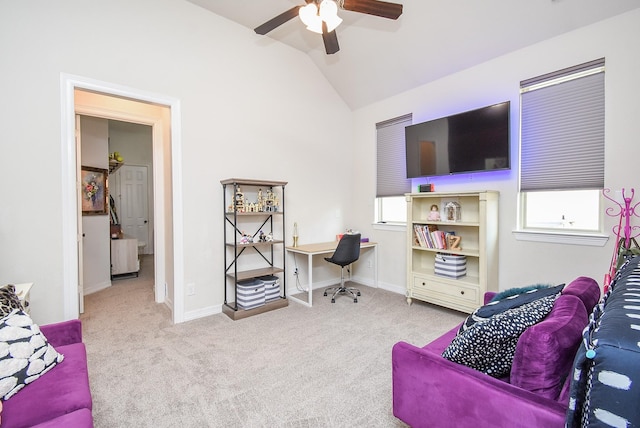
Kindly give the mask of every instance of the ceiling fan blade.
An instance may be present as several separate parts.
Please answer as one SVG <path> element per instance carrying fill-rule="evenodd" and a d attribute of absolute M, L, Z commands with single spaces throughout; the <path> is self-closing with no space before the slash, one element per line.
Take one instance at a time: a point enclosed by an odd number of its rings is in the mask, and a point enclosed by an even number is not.
<path fill-rule="evenodd" d="M 339 46 L 336 31 L 334 30 L 328 33 L 326 22 L 323 21 L 322 24 L 323 33 L 322 35 L 326 53 L 328 55 L 337 53 L 340 49 Z"/>
<path fill-rule="evenodd" d="M 342 8 L 346 10 L 372 15 L 395 20 L 403 13 L 403 5 L 401 4 L 392 3 L 376 0 L 344 0 Z"/>
<path fill-rule="evenodd" d="M 264 35 L 281 25 L 298 16 L 298 11 L 303 6 L 295 6 L 261 25 L 255 28 L 254 30 L 257 34 Z"/>

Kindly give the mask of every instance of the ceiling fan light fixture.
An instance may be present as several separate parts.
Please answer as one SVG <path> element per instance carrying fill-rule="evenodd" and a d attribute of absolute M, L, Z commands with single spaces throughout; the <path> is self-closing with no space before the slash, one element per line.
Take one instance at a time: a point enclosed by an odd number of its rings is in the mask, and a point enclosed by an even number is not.
<path fill-rule="evenodd" d="M 334 30 L 341 24 L 343 20 L 337 15 L 338 8 L 336 3 L 332 0 L 323 0 L 320 6 L 319 12 L 320 18 L 326 22 L 327 26 L 327 31 L 330 32 Z"/>
<path fill-rule="evenodd" d="M 313 27 L 316 22 L 319 22 L 321 28 L 321 19 L 318 14 L 318 9 L 315 3 L 310 3 L 305 6 L 299 9 L 299 16 L 303 23 L 308 27 Z"/>
<path fill-rule="evenodd" d="M 343 21 L 337 14 L 338 8 L 336 3 L 331 0 L 323 0 L 320 4 L 319 8 L 315 3 L 309 3 L 305 6 L 299 9 L 299 16 L 302 21 L 310 31 L 321 34 L 323 33 L 322 26 L 322 21 L 325 21 L 327 25 L 327 31 L 330 32 L 334 30 Z"/>

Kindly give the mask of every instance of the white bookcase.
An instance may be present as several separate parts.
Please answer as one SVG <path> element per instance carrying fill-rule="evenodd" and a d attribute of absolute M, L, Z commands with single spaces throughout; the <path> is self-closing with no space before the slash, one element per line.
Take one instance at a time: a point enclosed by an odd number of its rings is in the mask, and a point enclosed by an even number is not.
<path fill-rule="evenodd" d="M 498 205 L 499 193 L 495 191 L 483 191 L 479 192 L 437 192 L 411 193 L 406 195 L 407 207 L 407 301 L 410 305 L 413 298 L 468 313 L 482 305 L 485 291 L 498 291 Z M 434 267 L 437 253 L 466 256 L 466 275 L 456 279 L 436 275 Z M 416 229 L 426 230 L 434 229 L 460 238 L 459 249 L 433 247 L 423 239 L 417 240 Z M 457 205 L 460 216 L 458 221 L 449 221 L 445 206 L 451 202 Z M 440 218 L 435 220 L 429 215 L 433 205 L 437 205 Z"/>

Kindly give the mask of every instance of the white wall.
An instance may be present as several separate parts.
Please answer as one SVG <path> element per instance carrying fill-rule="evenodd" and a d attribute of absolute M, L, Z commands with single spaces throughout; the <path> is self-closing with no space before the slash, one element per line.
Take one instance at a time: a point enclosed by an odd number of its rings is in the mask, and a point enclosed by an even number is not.
<path fill-rule="evenodd" d="M 82 215 L 83 266 L 83 286 L 85 295 L 111 286 L 110 273 L 110 252 L 109 217 L 108 213 L 101 215 Z M 108 170 L 108 124 L 107 120 L 98 118 L 81 116 L 81 165 Z"/>
<path fill-rule="evenodd" d="M 180 99 L 181 115 L 184 254 L 184 283 L 196 283 L 196 296 L 184 296 L 185 312 L 199 312 L 218 306 L 223 302 L 222 187 L 219 180 L 231 177 L 287 180 L 287 226 L 290 237 L 293 221 L 300 222 L 305 242 L 330 239 L 344 227 L 343 209 L 350 205 L 351 176 L 348 171 L 353 159 L 351 112 L 307 57 L 286 46 L 265 43 L 262 37 L 183 0 L 94 1 L 68 0 L 55 1 L 0 2 L 0 55 L 3 59 L 3 77 L 0 81 L 3 102 L 0 108 L 3 153 L 11 153 L 11 160 L 0 171 L 0 194 L 4 195 L 0 213 L 0 281 L 36 282 L 32 292 L 32 314 L 38 323 L 63 319 L 63 283 L 61 186 L 61 73 L 76 75 Z"/>
<path fill-rule="evenodd" d="M 636 186 L 634 171 L 640 148 L 635 142 L 640 130 L 636 112 L 636 72 L 640 67 L 640 56 L 634 44 L 640 37 L 640 11 L 632 12 L 510 54 L 354 112 L 350 111 L 306 56 L 285 46 L 267 43 L 258 35 L 182 0 L 97 0 L 90 2 L 79 0 L 30 0 L 18 2 L 0 2 L 0 56 L 3 60 L 3 77 L 0 81 L 0 121 L 2 152 L 11 154 L 0 170 L 0 282 L 36 282 L 32 292 L 32 315 L 40 323 L 63 319 L 61 120 L 61 72 L 180 99 L 181 116 L 184 255 L 184 283 L 196 283 L 196 296 L 184 296 L 184 310 L 193 314 L 219 306 L 223 299 L 221 179 L 233 177 L 287 180 L 287 225 L 289 238 L 294 220 L 299 223 L 301 243 L 331 239 L 346 227 L 356 228 L 380 244 L 380 279 L 384 287 L 404 289 L 405 267 L 404 233 L 372 229 L 375 189 L 375 123 L 413 111 L 416 122 L 504 100 L 512 100 L 514 164 L 517 158 L 517 93 L 520 80 L 603 56 L 607 59 L 606 90 L 606 185 L 613 188 Z M 604 248 L 519 242 L 515 240 L 517 175 L 515 170 L 488 181 L 479 174 L 436 181 L 438 190 L 495 189 L 501 192 L 500 288 L 541 281 L 567 281 L 581 273 L 602 280 L 612 249 L 612 241 Z M 373 273 L 367 267 L 355 273 L 366 279 Z"/>
<path fill-rule="evenodd" d="M 354 176 L 354 203 L 367 209 L 353 210 L 349 220 L 363 229 L 375 240 L 380 242 L 380 281 L 385 288 L 405 290 L 405 232 L 374 229 L 372 225 L 375 190 L 375 123 L 411 112 L 415 123 L 507 100 L 511 100 L 512 171 L 488 175 L 476 174 L 433 179 L 437 190 L 500 190 L 500 215 L 499 288 L 503 289 L 540 282 L 567 282 L 579 275 L 591 276 L 601 283 L 609 264 L 614 239 L 610 239 L 605 247 L 553 244 L 516 241 L 512 232 L 517 227 L 519 84 L 521 80 L 602 57 L 606 57 L 606 129 L 605 186 L 613 189 L 640 187 L 636 172 L 640 149 L 637 139 L 640 129 L 637 111 L 637 72 L 640 68 L 640 52 L 635 45 L 640 38 L 640 11 L 636 10 L 509 54 L 388 99 L 355 112 L 354 135 L 358 174 Z M 607 217 L 605 232 L 610 232 L 615 221 Z M 412 190 L 417 191 L 417 184 L 425 181 L 415 180 Z M 436 62 L 438 58 L 425 58 Z"/>

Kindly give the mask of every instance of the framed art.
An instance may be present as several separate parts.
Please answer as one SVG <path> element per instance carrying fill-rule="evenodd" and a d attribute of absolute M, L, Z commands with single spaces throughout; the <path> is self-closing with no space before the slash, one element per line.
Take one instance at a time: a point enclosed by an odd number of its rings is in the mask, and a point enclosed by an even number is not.
<path fill-rule="evenodd" d="M 108 206 L 108 193 L 107 184 L 108 170 L 85 166 L 81 166 L 81 188 L 82 210 L 82 215 L 106 215 Z"/>

